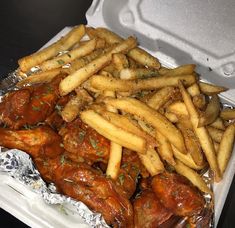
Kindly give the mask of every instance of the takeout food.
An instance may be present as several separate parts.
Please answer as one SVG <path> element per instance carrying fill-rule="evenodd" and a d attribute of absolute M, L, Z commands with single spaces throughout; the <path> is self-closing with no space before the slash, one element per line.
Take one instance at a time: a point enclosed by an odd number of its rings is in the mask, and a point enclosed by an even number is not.
<path fill-rule="evenodd" d="M 213 171 L 212 180 L 219 182 L 222 178 L 232 152 L 235 136 L 234 109 L 222 109 L 218 94 L 226 90 L 226 88 L 201 82 L 193 64 L 180 66 L 174 69 L 163 67 L 155 57 L 138 47 L 136 38 L 131 37 L 124 39 L 104 28 L 92 28 L 79 25 L 71 30 L 67 35 L 45 49 L 19 60 L 19 74 L 23 79 L 16 85 L 17 89 L 6 94 L 0 104 L 1 117 L 0 146 L 20 149 L 30 154 L 44 179 L 48 182 L 54 182 L 58 191 L 84 203 L 93 210 L 101 213 L 108 224 L 117 227 L 171 227 L 182 217 L 185 224 L 204 227 L 209 226 L 212 211 L 213 195 L 211 188 L 205 181 L 203 175 L 208 168 Z M 209 206 L 202 194 L 210 194 L 212 201 Z M 38 67 L 38 71 L 29 71 L 33 67 Z"/>

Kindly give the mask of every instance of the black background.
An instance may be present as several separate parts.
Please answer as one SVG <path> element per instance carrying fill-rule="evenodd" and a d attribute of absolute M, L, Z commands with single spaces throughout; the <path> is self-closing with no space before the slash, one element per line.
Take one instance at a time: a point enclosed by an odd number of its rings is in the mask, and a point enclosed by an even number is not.
<path fill-rule="evenodd" d="M 92 0 L 10 0 L 2 0 L 0 4 L 0 78 L 4 78 L 6 75 L 17 67 L 17 60 L 21 57 L 36 51 L 56 34 L 66 26 L 76 25 L 81 23 L 86 24 L 85 13 L 91 4 Z M 235 181 L 234 179 L 221 216 L 218 227 L 229 228 L 235 227 Z M 11 227 L 28 227 L 0 208 L 0 227 L 8 228 Z"/>

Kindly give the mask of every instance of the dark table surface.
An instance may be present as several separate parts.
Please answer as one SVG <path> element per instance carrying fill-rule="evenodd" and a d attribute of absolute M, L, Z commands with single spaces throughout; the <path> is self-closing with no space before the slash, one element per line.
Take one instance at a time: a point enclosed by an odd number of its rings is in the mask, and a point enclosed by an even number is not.
<path fill-rule="evenodd" d="M 66 26 L 76 25 L 81 23 L 86 24 L 85 14 L 92 1 L 90 0 L 12 0 L 2 0 L 0 8 L 0 78 L 2 78 L 17 67 L 17 60 L 21 57 L 29 54 L 37 50 L 49 40 L 63 28 Z M 235 181 L 234 179 L 223 210 L 221 215 L 218 227 L 229 228 L 235 227 L 235 215 L 234 211 L 235 207 Z M 9 227 L 27 227 L 27 226 L 0 208 L 0 227 L 8 228 Z"/>

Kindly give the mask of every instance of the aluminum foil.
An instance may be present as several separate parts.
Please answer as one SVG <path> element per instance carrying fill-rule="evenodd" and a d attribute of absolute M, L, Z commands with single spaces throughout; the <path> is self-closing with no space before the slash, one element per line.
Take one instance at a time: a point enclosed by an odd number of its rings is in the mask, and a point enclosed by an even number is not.
<path fill-rule="evenodd" d="M 52 184 L 48 186 L 43 180 L 40 175 L 39 171 L 36 169 L 30 156 L 24 152 L 16 149 L 11 149 L 4 152 L 0 151 L 0 172 L 5 172 L 7 173 L 21 183 L 25 185 L 30 187 L 30 189 L 40 195 L 47 204 L 53 204 L 68 205 L 73 207 L 77 212 L 80 217 L 88 224 L 92 227 L 101 228 L 107 228 L 109 227 L 106 223 L 101 214 L 92 212 L 83 202 L 76 201 L 71 198 L 57 193 L 54 185 Z"/>

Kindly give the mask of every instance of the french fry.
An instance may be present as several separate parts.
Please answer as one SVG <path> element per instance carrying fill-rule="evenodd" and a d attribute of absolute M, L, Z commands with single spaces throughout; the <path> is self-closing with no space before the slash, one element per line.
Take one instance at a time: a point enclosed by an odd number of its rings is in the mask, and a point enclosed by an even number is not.
<path fill-rule="evenodd" d="M 156 110 L 157 110 L 161 107 L 173 96 L 175 92 L 175 89 L 176 88 L 168 86 L 170 87 L 165 87 L 159 90 L 154 94 L 152 96 L 148 101 L 147 103 L 148 105 Z"/>
<path fill-rule="evenodd" d="M 194 75 L 172 76 L 161 76 L 152 78 L 133 80 L 125 80 L 113 78 L 111 78 L 99 75 L 94 75 L 91 79 L 90 84 L 91 82 L 91 86 L 97 89 L 102 90 L 108 90 L 126 92 L 130 91 L 147 90 L 157 89 L 162 88 L 168 86 L 177 86 L 178 80 L 182 80 L 184 81 L 186 85 L 190 85 L 194 83 L 196 79 Z"/>
<path fill-rule="evenodd" d="M 206 98 L 204 94 L 200 94 L 195 96 L 194 97 L 193 95 L 192 100 L 196 108 L 197 107 L 199 109 L 203 110 L 206 106 Z"/>
<path fill-rule="evenodd" d="M 115 180 L 117 177 L 120 169 L 122 154 L 122 146 L 112 141 L 110 143 L 110 152 L 109 159 L 106 171 L 106 175 L 111 177 L 111 178 Z M 105 91 L 104 94 L 105 96 L 110 97 L 115 97 L 115 92 L 111 91 Z M 111 106 L 107 106 L 107 110 L 111 112 L 117 113 L 117 110 Z"/>
<path fill-rule="evenodd" d="M 212 123 L 216 120 L 219 114 L 220 110 L 220 104 L 219 97 L 217 95 L 213 95 L 208 104 L 206 108 L 205 112 L 202 113 L 199 119 L 198 127 L 199 125 L 199 127 L 211 124 Z"/>
<path fill-rule="evenodd" d="M 209 193 L 209 194 L 213 195 L 213 193 L 206 184 L 202 177 L 196 172 L 192 169 L 182 163 L 181 161 L 177 160 L 176 161 L 176 165 L 174 167 L 177 173 L 178 173 L 183 176 L 184 176 L 195 186 L 203 192 L 205 193 Z"/>
<path fill-rule="evenodd" d="M 191 122 L 195 133 L 197 136 L 199 140 L 204 153 L 210 166 L 210 167 L 214 173 L 214 177 L 216 182 L 219 182 L 221 179 L 221 175 L 216 157 L 216 154 L 212 140 L 206 128 L 204 127 L 198 127 L 199 115 L 195 107 L 189 94 L 184 87 L 181 81 L 179 81 L 179 87 L 185 104 L 190 117 Z"/>
<path fill-rule="evenodd" d="M 142 119 L 143 119 L 152 126 L 169 140 L 169 141 L 183 152 L 185 152 L 185 147 L 183 138 L 181 132 L 170 122 L 162 115 L 144 103 L 133 98 L 123 98 L 121 99 L 106 99 L 104 102 L 107 104 L 111 105 L 116 108 L 137 116 Z"/>
<path fill-rule="evenodd" d="M 201 93 L 200 90 L 200 89 L 197 83 L 195 83 L 193 84 L 187 88 L 188 93 L 193 97 L 199 95 Z"/>
<path fill-rule="evenodd" d="M 214 122 L 210 124 L 210 126 L 221 130 L 225 130 L 225 126 L 223 121 L 219 116 Z"/>
<path fill-rule="evenodd" d="M 77 92 L 76 96 L 72 97 L 71 99 L 65 106 L 61 112 L 61 115 L 64 121 L 69 122 L 73 121 L 77 116 L 81 110 L 82 107 L 90 102 L 92 102 L 93 99 L 92 98 L 86 91 L 86 90 L 83 89 L 75 91 Z"/>
<path fill-rule="evenodd" d="M 171 122 L 173 123 L 177 123 L 179 120 L 177 116 L 173 113 L 168 112 L 164 112 L 166 113 L 164 114 L 167 119 Z"/>
<path fill-rule="evenodd" d="M 58 75 L 62 73 L 62 74 L 66 74 L 67 70 L 65 69 L 61 69 L 55 69 L 47 71 L 41 72 L 36 73 L 25 78 L 17 83 L 17 87 L 21 87 L 28 84 L 44 83 L 48 83 L 49 82 Z"/>
<path fill-rule="evenodd" d="M 159 155 L 157 153 L 153 148 L 148 148 L 146 154 L 138 154 L 140 159 L 142 163 L 150 174 L 152 176 L 156 175 L 164 171 L 165 169 L 163 164 L 160 159 Z"/>
<path fill-rule="evenodd" d="M 199 82 L 199 85 L 200 89 L 202 92 L 203 93 L 210 96 L 211 95 L 217 94 L 227 91 L 227 88 L 219 86 L 218 86 L 211 84 L 203 82 Z"/>
<path fill-rule="evenodd" d="M 44 61 L 53 57 L 59 53 L 61 51 L 67 50 L 70 48 L 77 42 L 85 35 L 85 27 L 84 25 L 80 25 L 75 27 L 67 34 L 58 41 L 40 51 L 39 51 L 28 56 L 22 58 L 18 61 L 21 71 L 26 72 L 32 68 L 32 67 L 40 64 Z"/>
<path fill-rule="evenodd" d="M 173 69 L 161 68 L 159 70 L 159 74 L 162 75 L 168 75 L 168 74 L 173 76 L 174 75 L 188 75 L 193 73 L 195 69 L 196 65 L 194 64 L 188 64 L 186 65 L 182 65 Z"/>
<path fill-rule="evenodd" d="M 43 62 L 40 66 L 41 70 L 44 71 L 53 69 L 58 68 L 68 63 L 70 63 L 74 60 L 78 58 L 80 58 L 87 55 L 93 51 L 96 47 L 96 43 L 97 43 L 96 39 L 94 39 L 89 41 L 85 44 L 76 48 L 77 49 L 73 49 L 70 51 L 54 58 Z"/>
<path fill-rule="evenodd" d="M 121 52 L 129 50 L 134 47 L 136 46 L 136 41 L 133 37 L 129 37 L 128 39 L 119 44 L 110 51 L 87 64 L 87 65 L 71 74 L 61 81 L 59 88 L 60 93 L 62 96 L 67 94 L 73 90 L 80 85 L 90 77 L 97 72 L 106 65 L 111 62 L 112 58 L 112 54 Z M 108 88 L 106 89 L 102 89 L 105 90 L 111 90 Z"/>
<path fill-rule="evenodd" d="M 107 138 L 108 139 L 122 146 L 139 153 L 142 154 L 146 153 L 146 141 L 142 138 L 126 131 L 112 124 L 104 118 L 92 110 L 89 110 L 81 112 L 80 116 L 83 122 L 87 124 L 94 129 L 100 134 Z"/>
<path fill-rule="evenodd" d="M 129 58 L 130 57 L 138 63 L 144 66 L 148 66 L 149 68 L 158 69 L 160 68 L 160 64 L 158 60 L 154 57 L 144 50 L 140 48 L 135 48 L 131 50 L 130 50 L 128 54 Z M 98 28 L 94 29 L 87 30 L 88 36 L 90 33 L 90 37 L 94 37 L 97 36 L 103 39 L 105 39 L 106 42 L 110 44 L 119 43 L 123 41 L 123 39 L 119 36 L 116 34 L 105 28 Z"/>
<path fill-rule="evenodd" d="M 168 106 L 167 109 L 168 112 L 173 113 L 178 116 L 183 116 L 184 118 L 188 118 L 189 114 L 188 116 L 188 111 L 184 103 L 180 101 L 177 101 L 173 103 Z"/>
<path fill-rule="evenodd" d="M 141 68 L 125 68 L 120 71 L 120 78 L 126 80 L 133 79 L 137 79 L 148 78 L 158 76 L 158 71 L 153 69 Z"/>
<path fill-rule="evenodd" d="M 156 131 L 155 132 L 155 136 L 159 145 L 158 146 L 157 150 L 160 155 L 161 158 L 166 161 L 171 165 L 174 166 L 176 164 L 174 158 L 172 149 L 171 145 L 168 140 L 167 140 L 165 136 L 163 136 L 160 132 Z"/>
<path fill-rule="evenodd" d="M 220 143 L 223 135 L 224 134 L 224 130 L 222 130 L 209 126 L 207 126 L 207 128 L 208 132 L 212 139 L 214 141 L 218 143 Z"/>
<path fill-rule="evenodd" d="M 204 162 L 204 160 L 200 144 L 197 138 L 192 129 L 188 128 L 186 128 L 180 123 L 178 123 L 177 126 L 181 131 L 184 138 L 185 145 L 188 152 L 189 154 L 190 152 L 191 156 L 196 164 L 198 165 L 202 165 Z"/>
<path fill-rule="evenodd" d="M 223 120 L 234 120 L 235 118 L 235 109 L 225 109 L 221 111 L 220 116 Z"/>
<path fill-rule="evenodd" d="M 234 146 L 235 132 L 235 126 L 233 125 L 231 125 L 227 127 L 224 133 L 221 141 L 219 147 L 217 157 L 218 162 L 221 173 L 223 174 L 225 171 L 230 157 Z"/>
<path fill-rule="evenodd" d="M 112 59 L 113 64 L 114 64 L 117 69 L 117 70 L 121 71 L 122 69 L 127 68 L 129 67 L 129 63 L 127 58 L 126 55 L 125 55 L 121 53 L 115 53 L 117 54 L 113 54 Z"/>
<path fill-rule="evenodd" d="M 204 168 L 205 168 L 206 164 L 206 163 L 201 164 L 203 165 L 197 165 L 194 161 L 190 153 L 184 154 L 180 152 L 177 148 L 172 145 L 170 146 L 172 146 L 172 150 L 175 158 L 176 158 L 186 165 L 187 166 L 191 168 L 196 170 L 200 170 Z"/>

